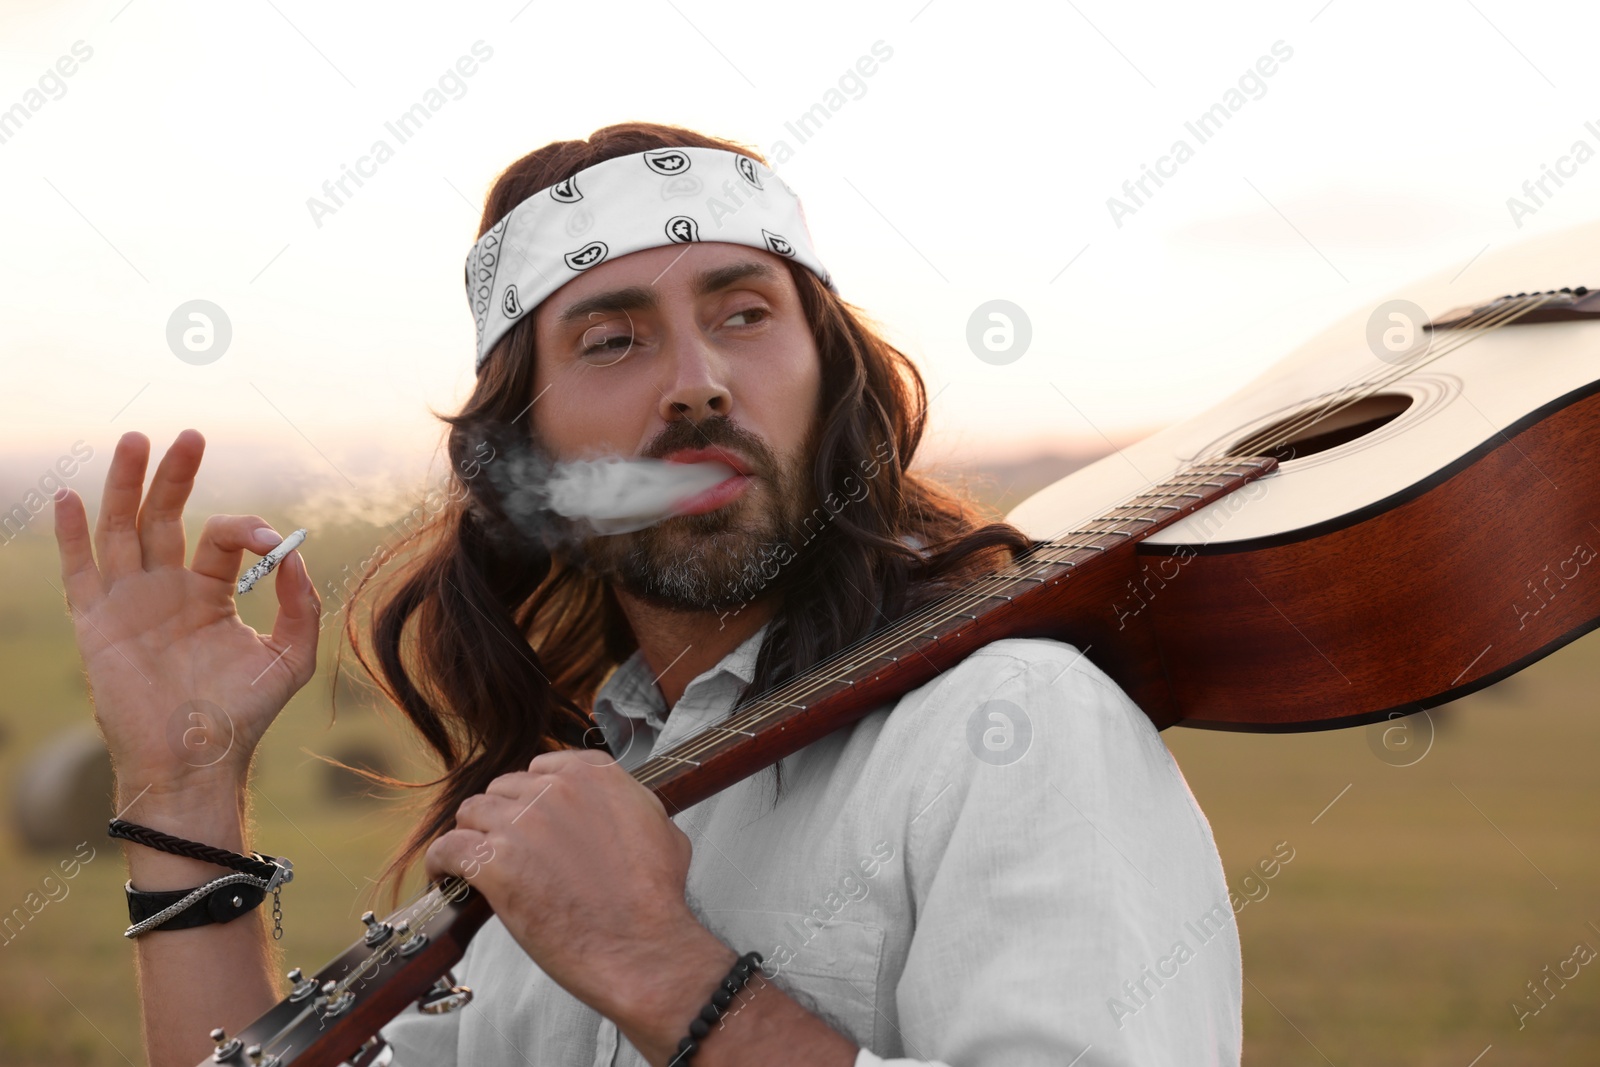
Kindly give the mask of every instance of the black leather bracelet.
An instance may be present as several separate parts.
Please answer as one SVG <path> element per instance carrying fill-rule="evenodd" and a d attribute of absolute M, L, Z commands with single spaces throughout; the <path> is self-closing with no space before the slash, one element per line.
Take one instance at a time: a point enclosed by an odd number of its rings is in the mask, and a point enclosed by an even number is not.
<path fill-rule="evenodd" d="M 145 932 L 183 929 L 214 923 L 225 923 L 260 905 L 268 892 L 273 894 L 274 939 L 282 938 L 280 886 L 293 878 L 292 863 L 285 858 L 269 856 L 254 851 L 246 855 L 185 839 L 115 817 L 108 823 L 108 835 L 161 851 L 227 867 L 239 873 L 224 877 L 221 884 L 179 908 L 180 903 L 212 883 L 185 890 L 148 892 L 135 890 L 129 881 L 125 886 L 131 923 L 124 936 L 135 937 Z M 164 911 L 176 908 L 175 914 L 153 926 L 141 926 Z"/>
<path fill-rule="evenodd" d="M 699 1046 L 699 1040 L 708 1033 L 711 1025 L 719 1021 L 738 992 L 750 978 L 762 961 L 762 955 L 753 951 L 745 954 L 734 964 L 711 999 L 689 1026 L 689 1033 L 680 1041 L 676 1055 L 669 1062 L 668 1067 L 682 1067 L 690 1061 Z"/>
<path fill-rule="evenodd" d="M 247 884 L 221 885 L 175 916 L 150 929 L 161 931 L 191 928 L 212 923 L 226 923 L 260 905 L 267 895 L 263 888 Z M 177 903 L 194 890 L 188 889 L 165 891 L 139 891 L 132 888 L 131 881 L 125 884 L 130 923 L 136 925 Z"/>
<path fill-rule="evenodd" d="M 246 855 L 188 840 L 114 817 L 108 824 L 108 836 L 141 844 L 159 851 L 195 859 L 226 867 L 264 879 L 270 879 L 275 872 L 274 859 L 256 852 Z"/>

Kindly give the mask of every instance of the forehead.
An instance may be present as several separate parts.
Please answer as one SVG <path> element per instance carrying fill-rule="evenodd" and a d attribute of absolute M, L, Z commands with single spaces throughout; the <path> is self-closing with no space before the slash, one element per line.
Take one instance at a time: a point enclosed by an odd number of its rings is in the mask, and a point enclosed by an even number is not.
<path fill-rule="evenodd" d="M 691 299 L 705 292 L 740 286 L 771 285 L 793 294 L 795 285 L 782 258 L 772 253 L 744 245 L 721 242 L 696 242 L 642 250 L 609 260 L 587 270 L 551 294 L 537 307 L 536 316 L 540 326 L 559 326 L 565 321 L 584 318 L 584 310 L 622 290 L 653 292 L 661 300 Z"/>

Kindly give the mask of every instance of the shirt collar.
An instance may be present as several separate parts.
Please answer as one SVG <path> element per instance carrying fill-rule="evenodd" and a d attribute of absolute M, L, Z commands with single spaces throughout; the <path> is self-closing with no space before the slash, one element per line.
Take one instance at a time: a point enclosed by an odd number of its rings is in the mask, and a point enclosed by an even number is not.
<path fill-rule="evenodd" d="M 659 733 L 668 718 L 665 702 L 641 650 L 635 650 L 606 680 L 597 692 L 593 704 L 593 717 L 609 740 L 629 736 L 638 723 L 621 720 L 642 720 Z M 756 661 L 770 625 L 768 621 L 709 670 L 701 673 L 687 685 L 680 703 L 726 674 L 748 685 L 754 678 Z"/>

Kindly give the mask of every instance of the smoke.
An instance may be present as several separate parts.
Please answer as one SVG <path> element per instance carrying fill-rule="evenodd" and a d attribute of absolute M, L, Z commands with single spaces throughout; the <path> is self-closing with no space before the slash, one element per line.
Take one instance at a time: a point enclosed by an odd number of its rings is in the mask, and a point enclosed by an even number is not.
<path fill-rule="evenodd" d="M 526 442 L 510 443 L 502 436 L 495 442 L 497 455 L 482 468 L 498 492 L 502 511 L 522 533 L 553 548 L 560 544 L 573 545 L 589 536 L 622 534 L 644 529 L 673 516 L 686 500 L 737 473 L 723 462 L 675 463 L 653 458 L 631 458 L 612 455 L 556 462 L 538 446 Z"/>
<path fill-rule="evenodd" d="M 691 497 L 722 482 L 737 473 L 723 462 L 677 463 L 661 460 L 610 457 L 557 464 L 546 489 L 551 510 L 567 518 L 586 520 L 601 535 L 631 532 L 648 527 L 674 514 L 676 508 Z"/>

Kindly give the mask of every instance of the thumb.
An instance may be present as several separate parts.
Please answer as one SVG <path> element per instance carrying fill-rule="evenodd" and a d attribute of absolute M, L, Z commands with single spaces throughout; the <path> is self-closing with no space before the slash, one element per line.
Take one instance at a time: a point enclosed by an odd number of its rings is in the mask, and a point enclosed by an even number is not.
<path fill-rule="evenodd" d="M 275 591 L 279 605 L 271 635 L 274 642 L 291 648 L 284 656 L 300 668 L 309 667 L 314 670 L 321 611 L 321 599 L 315 590 L 301 554 L 297 550 L 291 552 L 277 569 Z"/>

